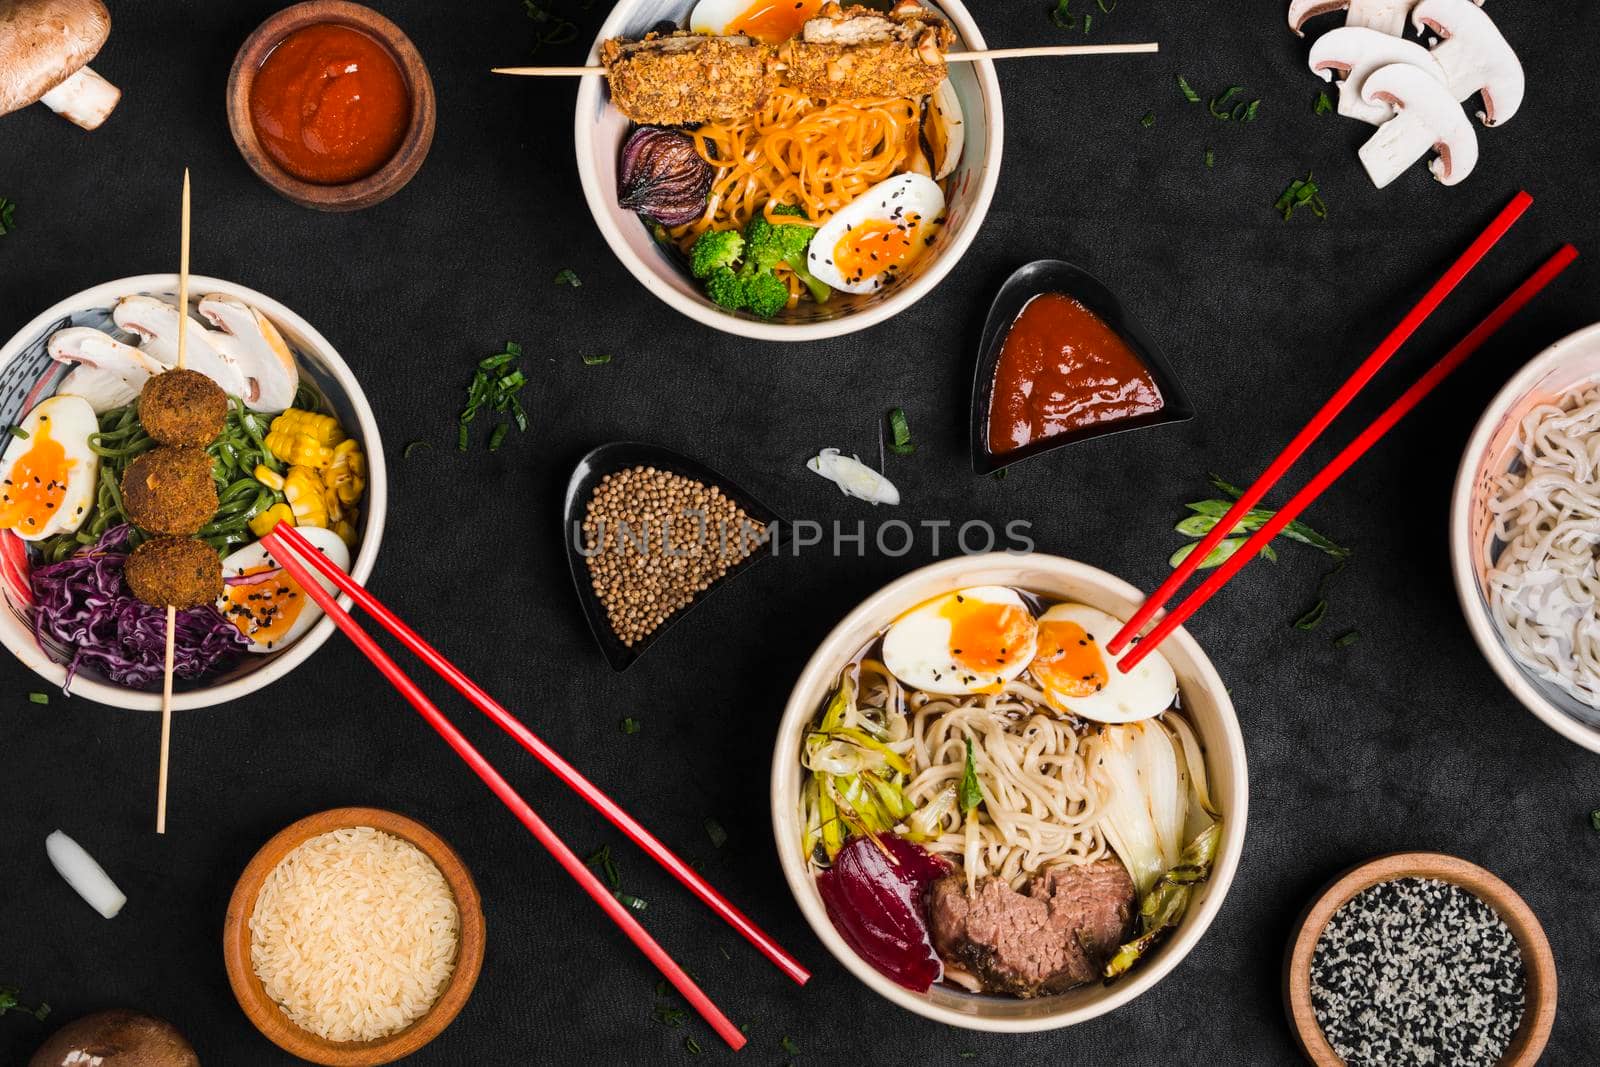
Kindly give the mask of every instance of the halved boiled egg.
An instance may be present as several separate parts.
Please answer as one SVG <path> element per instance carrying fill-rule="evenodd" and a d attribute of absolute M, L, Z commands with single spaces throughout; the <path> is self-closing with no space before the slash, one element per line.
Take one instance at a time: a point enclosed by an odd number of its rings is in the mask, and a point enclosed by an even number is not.
<path fill-rule="evenodd" d="M 23 540 L 36 541 L 56 533 L 77 531 L 92 507 L 97 485 L 99 457 L 89 446 L 89 437 L 100 429 L 91 403 L 78 396 L 55 396 L 42 401 L 30 411 L 0 457 L 0 529 L 13 529 Z"/>
<path fill-rule="evenodd" d="M 767 44 L 780 44 L 799 35 L 805 22 L 818 14 L 824 0 L 700 0 L 693 10 L 690 20 L 690 32 L 717 35 L 745 35 Z"/>
<path fill-rule="evenodd" d="M 238 549 L 223 560 L 224 593 L 217 603 L 217 609 L 236 626 L 250 642 L 249 651 L 259 653 L 275 652 L 299 638 L 322 614 L 295 580 L 279 566 L 264 546 L 257 542 Z M 348 571 L 350 564 L 349 550 L 342 539 L 329 529 L 299 525 L 296 530 L 341 570 Z M 324 579 L 318 579 L 325 589 L 332 593 L 336 587 Z"/>
<path fill-rule="evenodd" d="M 1106 613 L 1082 604 L 1056 604 L 1039 617 L 1037 650 L 1028 669 L 1053 707 L 1090 720 L 1107 723 L 1127 723 L 1155 716 L 1171 707 L 1177 695 L 1177 681 L 1172 667 L 1158 651 L 1150 653 L 1129 673 L 1123 673 L 1103 647 L 1124 625 Z"/>
<path fill-rule="evenodd" d="M 1020 675 L 1035 654 L 1036 624 L 1031 611 L 1014 590 L 996 585 L 966 588 L 923 603 L 895 620 L 884 635 L 882 650 L 884 664 L 902 683 L 931 693 L 957 695 L 998 691 L 1004 684 Z"/>
<path fill-rule="evenodd" d="M 834 289 L 858 294 L 874 292 L 902 277 L 933 242 L 944 219 L 945 197 L 937 183 L 925 175 L 907 172 L 877 184 L 844 207 L 820 227 L 808 247 L 807 264 L 812 274 Z"/>

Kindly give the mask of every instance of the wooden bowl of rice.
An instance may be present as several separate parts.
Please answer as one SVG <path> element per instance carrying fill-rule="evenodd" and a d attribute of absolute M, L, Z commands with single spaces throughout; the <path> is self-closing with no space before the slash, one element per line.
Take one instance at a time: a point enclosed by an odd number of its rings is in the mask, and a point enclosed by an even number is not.
<path fill-rule="evenodd" d="M 391 811 L 349 806 L 301 818 L 269 840 L 248 863 L 230 899 L 224 928 L 224 957 L 230 983 L 241 1008 L 259 1030 L 282 1049 L 308 1062 L 340 1067 L 387 1064 L 417 1051 L 440 1033 L 462 1009 L 478 978 L 484 951 L 484 922 L 478 892 L 464 864 L 451 847 L 421 823 Z"/>

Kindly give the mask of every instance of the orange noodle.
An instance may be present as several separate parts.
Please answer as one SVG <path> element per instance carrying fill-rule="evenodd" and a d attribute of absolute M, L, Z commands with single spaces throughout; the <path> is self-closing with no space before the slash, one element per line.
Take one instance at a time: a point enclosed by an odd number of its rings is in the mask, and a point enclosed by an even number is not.
<path fill-rule="evenodd" d="M 703 217 L 671 232 L 674 239 L 686 251 L 704 231 L 740 228 L 768 205 L 799 205 L 813 224 L 819 224 L 877 183 L 909 170 L 928 172 L 920 141 L 921 103 L 907 98 L 865 98 L 824 104 L 790 87 L 779 87 L 756 114 L 736 122 L 703 124 L 692 132 L 697 152 L 718 169 Z"/>

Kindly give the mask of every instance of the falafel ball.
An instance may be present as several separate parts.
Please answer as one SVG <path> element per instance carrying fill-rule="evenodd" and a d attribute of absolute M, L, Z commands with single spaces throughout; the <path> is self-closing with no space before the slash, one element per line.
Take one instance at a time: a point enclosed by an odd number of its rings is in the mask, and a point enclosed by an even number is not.
<path fill-rule="evenodd" d="M 158 537 L 141 543 L 128 557 L 124 566 L 124 574 L 134 595 L 146 603 L 158 606 L 171 606 L 183 610 L 213 603 L 222 595 L 224 588 L 222 564 L 219 554 L 206 543 L 191 537 Z"/>
<path fill-rule="evenodd" d="M 162 444 L 200 448 L 207 446 L 221 434 L 228 408 L 227 394 L 212 379 L 197 371 L 176 368 L 149 378 L 141 391 L 138 414 L 141 423 L 150 436 Z"/>
<path fill-rule="evenodd" d="M 193 535 L 212 520 L 219 503 L 209 455 L 201 449 L 169 446 L 160 446 L 137 456 L 125 470 L 120 483 L 124 509 L 135 526 L 152 533 L 167 535 Z"/>

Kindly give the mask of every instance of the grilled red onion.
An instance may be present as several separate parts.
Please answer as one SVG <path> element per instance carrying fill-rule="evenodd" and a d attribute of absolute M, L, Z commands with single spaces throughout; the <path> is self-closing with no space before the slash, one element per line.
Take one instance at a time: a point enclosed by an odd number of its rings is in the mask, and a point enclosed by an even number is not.
<path fill-rule="evenodd" d="M 619 167 L 619 202 L 621 206 L 666 226 L 684 225 L 694 221 L 704 214 L 715 170 L 696 153 L 692 137 L 673 129 L 645 126 L 636 130 L 624 144 Z"/>

